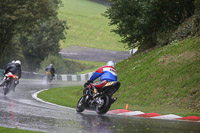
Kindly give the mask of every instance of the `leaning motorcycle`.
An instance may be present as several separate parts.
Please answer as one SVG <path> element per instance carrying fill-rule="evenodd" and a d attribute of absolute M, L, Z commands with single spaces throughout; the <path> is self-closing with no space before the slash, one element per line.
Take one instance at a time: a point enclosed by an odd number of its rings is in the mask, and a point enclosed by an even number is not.
<path fill-rule="evenodd" d="M 10 72 L 4 75 L 6 76 L 4 76 L 5 84 L 3 86 L 3 91 L 4 95 L 7 95 L 11 90 L 14 91 L 15 91 L 15 88 L 19 81 L 18 80 L 18 76 L 15 75 Z"/>
<path fill-rule="evenodd" d="M 99 92 L 92 84 L 86 85 L 83 91 L 83 95 L 79 100 L 76 107 L 76 111 L 78 112 L 82 112 L 86 109 L 90 110 L 94 110 L 99 114 L 105 114 L 110 109 L 111 105 L 115 102 L 117 98 L 112 98 L 112 95 L 118 90 L 120 86 L 120 82 L 116 81 L 112 81 L 114 82 L 108 82 L 104 87 L 103 86 Z M 92 87 L 89 87 L 90 86 Z"/>

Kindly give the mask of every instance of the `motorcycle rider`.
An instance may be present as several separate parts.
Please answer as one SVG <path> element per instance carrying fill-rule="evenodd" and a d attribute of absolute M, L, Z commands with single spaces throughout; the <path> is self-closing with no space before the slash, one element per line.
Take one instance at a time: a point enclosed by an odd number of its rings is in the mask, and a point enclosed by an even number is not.
<path fill-rule="evenodd" d="M 15 61 L 14 59 L 13 61 L 8 63 L 8 64 L 5 65 L 4 70 L 2 73 L 3 76 L 2 77 L 3 80 L 5 70 L 11 65 L 16 62 Z M 0 84 L 0 86 L 1 86 L 1 85 Z"/>
<path fill-rule="evenodd" d="M 5 71 L 6 69 L 7 68 L 11 65 L 15 63 L 15 60 L 11 61 L 13 62 L 10 62 L 7 64 L 6 65 L 4 68 Z"/>
<path fill-rule="evenodd" d="M 51 74 L 51 78 L 52 80 L 55 75 L 55 70 L 53 66 L 53 64 L 49 64 L 51 65 L 47 66 L 45 70 L 47 71 L 45 72 L 50 72 Z"/>
<path fill-rule="evenodd" d="M 102 90 L 100 89 L 108 83 L 108 82 L 117 81 L 117 72 L 115 68 L 115 63 L 112 61 L 108 61 L 106 65 L 101 67 L 96 70 L 90 78 L 84 85 L 85 87 L 89 85 L 89 87 L 92 87 L 88 84 L 92 83 L 92 85 L 98 90 Z M 97 79 L 98 78 L 100 77 L 100 82 L 93 83 L 93 81 Z M 116 98 L 111 99 L 113 100 L 113 102 L 117 100 Z"/>
<path fill-rule="evenodd" d="M 4 78 L 2 84 L 1 82 L 0 87 L 4 85 L 6 81 L 5 77 L 5 73 L 6 74 L 10 72 L 15 75 L 17 76 L 17 81 L 15 83 L 16 85 L 19 84 L 19 80 L 21 77 L 22 70 L 21 69 L 21 61 L 17 60 L 15 61 L 13 61 L 9 63 L 5 66 L 5 69 L 3 74 Z"/>

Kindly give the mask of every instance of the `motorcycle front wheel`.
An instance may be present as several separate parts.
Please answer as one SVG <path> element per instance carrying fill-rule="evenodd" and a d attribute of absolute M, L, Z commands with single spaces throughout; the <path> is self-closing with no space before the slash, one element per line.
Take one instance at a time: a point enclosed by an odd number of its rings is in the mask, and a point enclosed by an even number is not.
<path fill-rule="evenodd" d="M 85 99 L 83 95 L 79 100 L 76 107 L 76 111 L 79 112 L 83 112 L 85 108 L 84 107 L 84 99 Z"/>
<path fill-rule="evenodd" d="M 107 95 L 105 96 L 100 99 L 101 101 L 101 103 L 96 106 L 96 112 L 99 114 L 103 114 L 107 113 L 107 112 L 109 109 L 111 105 L 111 97 Z"/>

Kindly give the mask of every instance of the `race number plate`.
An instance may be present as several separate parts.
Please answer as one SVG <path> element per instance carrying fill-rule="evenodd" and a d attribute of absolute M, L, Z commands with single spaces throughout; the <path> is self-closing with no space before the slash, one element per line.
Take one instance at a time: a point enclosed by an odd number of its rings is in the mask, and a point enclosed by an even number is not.
<path fill-rule="evenodd" d="M 104 86 L 110 86 L 115 83 L 113 82 L 109 82 Z"/>

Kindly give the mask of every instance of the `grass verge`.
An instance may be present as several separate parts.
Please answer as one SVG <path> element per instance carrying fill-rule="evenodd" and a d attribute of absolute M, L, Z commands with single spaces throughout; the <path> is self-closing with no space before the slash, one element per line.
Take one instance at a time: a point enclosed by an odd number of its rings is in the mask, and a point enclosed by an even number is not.
<path fill-rule="evenodd" d="M 117 51 L 128 51 L 124 49 L 124 44 L 120 43 L 120 37 L 112 32 L 110 32 L 110 30 L 115 28 L 113 26 L 109 26 L 109 20 L 105 17 L 101 15 L 106 11 L 107 7 L 107 6 L 94 2 L 87 0 L 63 0 L 63 7 L 60 8 L 58 12 L 60 13 L 58 15 L 61 20 L 66 20 L 69 27 L 67 31 L 66 40 L 63 42 L 61 42 L 61 47 L 64 48 L 74 45 L 96 48 L 112 50 Z"/>
<path fill-rule="evenodd" d="M 0 127 L 0 133 L 42 133 L 44 132 L 39 132 L 26 130 L 22 130 L 17 128 L 10 128 Z"/>
<path fill-rule="evenodd" d="M 42 92 L 38 94 L 38 97 L 46 101 L 60 105 L 74 108 L 76 107 L 76 104 L 81 96 L 82 92 L 82 90 L 83 90 L 81 86 L 73 86 L 71 87 L 67 87 L 55 88 L 43 91 Z"/>
<path fill-rule="evenodd" d="M 44 91 L 38 94 L 38 96 L 39 98 L 49 102 L 64 106 L 70 107 L 72 108 L 76 108 L 76 105 L 79 99 L 82 95 L 83 87 L 81 86 L 71 86 L 73 87 L 68 87 L 54 88 L 47 90 Z M 163 105 L 157 106 L 143 106 L 131 104 L 128 101 L 124 103 L 119 99 L 111 106 L 110 110 L 117 109 L 125 109 L 126 104 L 129 104 L 129 110 L 136 111 L 141 110 L 139 111 L 144 111 L 145 113 L 156 112 L 154 113 L 159 113 L 163 115 L 168 114 L 174 114 L 182 116 L 192 116 L 192 115 L 200 117 L 200 113 L 198 112 L 194 112 L 188 109 L 181 108 L 177 107 L 173 107 L 171 108 L 168 106 L 161 106 Z"/>
<path fill-rule="evenodd" d="M 70 59 L 65 58 L 65 60 L 68 60 L 80 63 L 81 64 L 86 66 L 90 66 L 90 69 L 86 69 L 83 71 L 75 73 L 77 74 L 83 74 L 95 71 L 100 67 L 106 64 L 106 62 L 101 62 L 87 61 L 78 60 Z"/>

